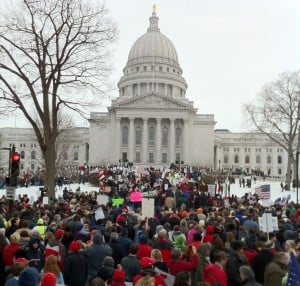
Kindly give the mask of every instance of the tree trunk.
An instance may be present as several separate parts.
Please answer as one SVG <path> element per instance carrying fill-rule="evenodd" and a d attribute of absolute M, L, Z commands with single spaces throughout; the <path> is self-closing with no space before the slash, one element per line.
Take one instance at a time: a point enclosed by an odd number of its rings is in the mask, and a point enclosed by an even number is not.
<path fill-rule="evenodd" d="M 289 155 L 288 160 L 287 167 L 286 182 L 286 190 L 290 190 L 291 181 L 292 177 L 291 175 L 292 167 L 292 159 Z"/>
<path fill-rule="evenodd" d="M 47 148 L 44 153 L 45 167 L 45 189 L 47 186 L 47 191 L 46 195 L 50 198 L 48 199 L 55 199 L 55 145 L 53 144 L 49 144 L 47 147 Z"/>

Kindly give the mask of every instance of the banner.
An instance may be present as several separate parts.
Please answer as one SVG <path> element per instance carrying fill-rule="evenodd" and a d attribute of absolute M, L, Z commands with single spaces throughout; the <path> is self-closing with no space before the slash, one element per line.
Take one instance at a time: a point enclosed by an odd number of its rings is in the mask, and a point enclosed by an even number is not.
<path fill-rule="evenodd" d="M 154 199 L 152 198 L 143 198 L 142 201 L 142 216 L 143 218 L 147 217 L 148 218 L 152 218 L 154 215 Z"/>

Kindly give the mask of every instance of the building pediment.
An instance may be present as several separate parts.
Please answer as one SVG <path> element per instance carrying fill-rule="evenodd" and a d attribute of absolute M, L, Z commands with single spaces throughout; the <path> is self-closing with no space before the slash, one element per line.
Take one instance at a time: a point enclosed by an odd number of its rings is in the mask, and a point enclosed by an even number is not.
<path fill-rule="evenodd" d="M 123 100 L 117 100 L 112 103 L 112 108 L 123 109 L 166 109 L 171 110 L 169 109 L 176 110 L 194 110 L 192 102 L 188 101 L 183 101 L 166 96 L 155 93 L 154 92 L 132 98 L 128 98 Z"/>

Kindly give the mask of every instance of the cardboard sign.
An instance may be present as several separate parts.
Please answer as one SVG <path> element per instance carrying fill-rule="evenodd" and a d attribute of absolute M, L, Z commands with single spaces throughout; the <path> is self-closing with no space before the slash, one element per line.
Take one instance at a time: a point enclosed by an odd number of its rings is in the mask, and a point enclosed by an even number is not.
<path fill-rule="evenodd" d="M 142 216 L 143 218 L 147 217 L 148 218 L 152 218 L 154 215 L 154 199 L 152 198 L 143 198 L 142 201 Z"/>
<path fill-rule="evenodd" d="M 106 205 L 109 201 L 109 197 L 105 195 L 97 195 L 97 201 L 98 205 Z"/>

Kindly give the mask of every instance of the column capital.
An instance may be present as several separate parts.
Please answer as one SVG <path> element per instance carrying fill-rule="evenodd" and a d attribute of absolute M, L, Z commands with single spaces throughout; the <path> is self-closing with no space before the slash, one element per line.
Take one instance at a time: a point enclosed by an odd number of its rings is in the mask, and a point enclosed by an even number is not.
<path fill-rule="evenodd" d="M 133 122 L 135 118 L 136 117 L 128 117 L 130 122 Z"/>
<path fill-rule="evenodd" d="M 162 119 L 163 118 L 156 118 L 156 121 L 157 123 L 161 123 Z"/>
<path fill-rule="evenodd" d="M 144 123 L 147 122 L 148 122 L 149 118 L 147 117 L 142 117 L 142 119 Z"/>

